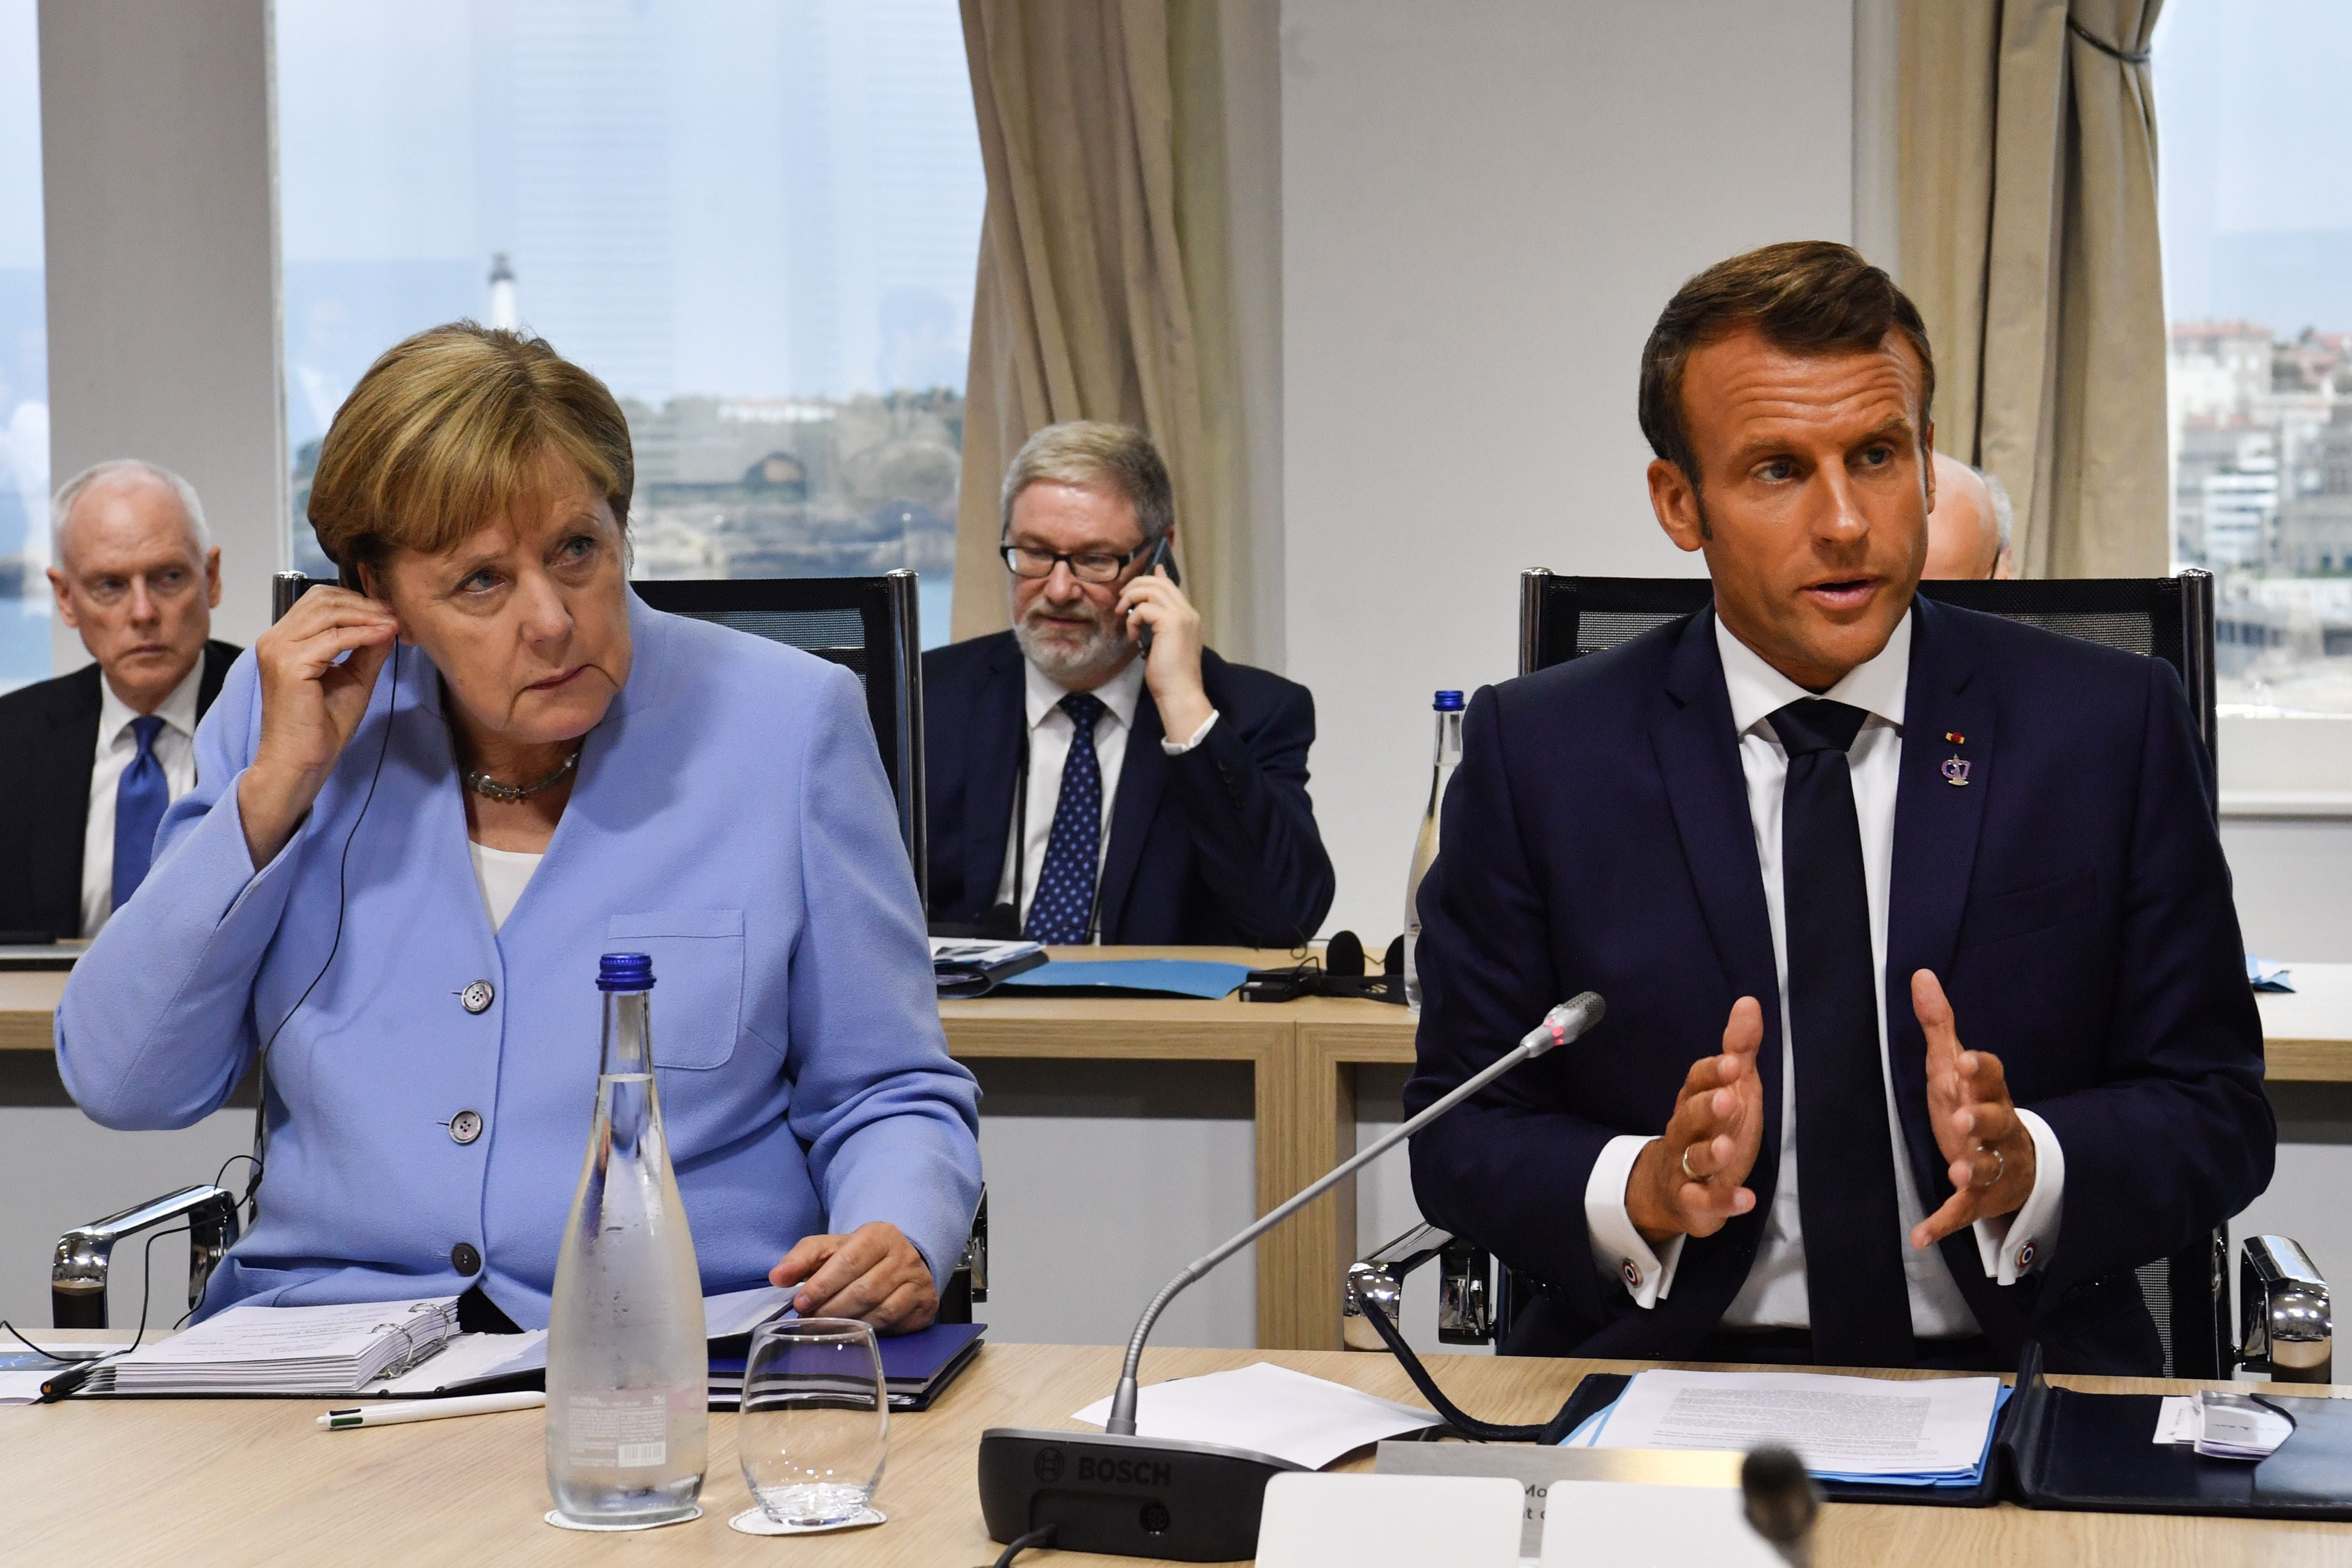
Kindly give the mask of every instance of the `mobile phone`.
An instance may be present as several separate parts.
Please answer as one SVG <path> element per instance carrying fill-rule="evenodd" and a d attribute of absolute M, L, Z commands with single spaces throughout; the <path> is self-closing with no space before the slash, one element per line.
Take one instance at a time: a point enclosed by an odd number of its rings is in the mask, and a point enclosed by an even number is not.
<path fill-rule="evenodd" d="M 1170 552 L 1170 537 L 1164 532 L 1158 541 L 1139 576 L 1150 576 L 1158 568 L 1165 564 L 1169 580 L 1172 585 L 1181 586 L 1181 576 L 1175 561 Z M 1153 642 L 1153 629 L 1148 622 L 1141 629 L 1139 640 L 1139 656 L 1148 659 Z"/>

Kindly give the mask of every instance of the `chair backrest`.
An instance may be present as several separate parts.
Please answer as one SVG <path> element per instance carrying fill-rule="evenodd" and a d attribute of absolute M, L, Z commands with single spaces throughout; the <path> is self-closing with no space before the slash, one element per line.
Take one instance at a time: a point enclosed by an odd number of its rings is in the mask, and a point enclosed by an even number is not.
<path fill-rule="evenodd" d="M 902 568 L 879 576 L 640 581 L 632 585 L 649 606 L 788 644 L 845 667 L 860 678 L 883 764 L 897 804 L 902 839 L 911 858 L 919 892 L 929 905 L 923 715 L 917 572 Z"/>
<path fill-rule="evenodd" d="M 2152 579 L 2063 579 L 1921 582 L 1918 591 L 1931 600 L 2015 619 L 2172 664 L 2181 677 L 2199 732 L 2218 767 L 2214 603 L 2210 574 L 2192 569 L 2174 577 Z M 1713 593 L 1708 578 L 1637 579 L 1562 576 L 1539 569 L 1521 574 L 1520 672 L 1524 674 L 1603 650 L 1708 605 Z M 2212 1379 L 2234 1363 L 2227 1268 L 2227 1226 L 2189 1248 L 2137 1269 L 2142 1293 L 2164 1345 L 2168 1375 Z"/>
<path fill-rule="evenodd" d="M 2148 579 L 2060 579 L 1921 582 L 1918 592 L 1937 602 L 2003 616 L 2130 652 L 2166 659 L 2181 676 L 2200 738 L 2218 759 L 2212 577 L 2194 568 L 2174 577 Z M 1537 568 L 1521 574 L 1519 673 L 1526 674 L 1615 646 L 1657 626 L 1703 608 L 1712 600 L 1711 583 L 1705 577 L 1645 579 L 1563 576 Z"/>
<path fill-rule="evenodd" d="M 920 893 L 928 905 L 928 860 L 918 574 L 904 569 L 866 577 L 640 581 L 632 584 L 641 598 L 656 609 L 720 625 L 795 647 L 845 667 L 858 676 Z M 273 624 L 304 593 L 324 582 L 298 573 L 279 573 L 273 579 Z"/>

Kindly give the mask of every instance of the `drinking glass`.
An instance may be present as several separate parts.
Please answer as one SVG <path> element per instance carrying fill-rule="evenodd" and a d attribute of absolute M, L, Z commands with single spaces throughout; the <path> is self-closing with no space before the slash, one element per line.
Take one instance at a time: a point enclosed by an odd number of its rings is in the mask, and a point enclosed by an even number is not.
<path fill-rule="evenodd" d="M 761 1326 L 751 1340 L 737 1429 L 739 1454 L 747 1486 L 764 1514 L 777 1522 L 801 1526 L 835 1524 L 856 1518 L 868 1508 L 887 1462 L 888 1404 L 877 1342 L 871 1326 L 850 1319 L 783 1320 Z"/>

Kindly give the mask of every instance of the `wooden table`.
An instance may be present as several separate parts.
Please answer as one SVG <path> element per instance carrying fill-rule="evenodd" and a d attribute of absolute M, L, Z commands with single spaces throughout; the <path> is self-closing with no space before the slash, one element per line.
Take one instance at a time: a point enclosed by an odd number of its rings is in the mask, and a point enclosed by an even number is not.
<path fill-rule="evenodd" d="M 1088 1000 L 1022 996 L 1017 991 L 940 1005 L 950 1050 L 959 1058 L 1248 1062 L 1255 1080 L 1255 1194 L 1262 1213 L 1325 1172 L 1355 1147 L 1355 1076 L 1360 1065 L 1412 1063 L 1414 1018 L 1402 1008 L 1381 1003 L 1317 998 L 1280 1005 L 1181 1000 Z M 1328 1195 L 1256 1244 L 1257 1342 L 1261 1346 L 1321 1351 L 1339 1347 L 1339 1282 L 1357 1246 L 1352 1184 Z M 2296 993 L 2260 994 L 2271 1079 L 2283 1081 L 2352 1082 L 2352 964 L 2294 964 Z M 58 973 L 0 973 L 0 1048 L 50 1049 L 51 1018 L 66 976 Z M 1097 948 L 1057 951 L 1073 957 L 1187 956 L 1275 966 L 1291 963 L 1288 952 L 1235 949 Z"/>
<path fill-rule="evenodd" d="M 891 1521 L 869 1531 L 781 1542 L 736 1534 L 725 1521 L 751 1504 L 737 1463 L 733 1416 L 714 1414 L 704 1517 L 687 1525 L 606 1537 L 549 1528 L 539 1411 L 332 1433 L 316 1428 L 316 1401 L 76 1402 L 56 1406 L 0 1408 L 0 1557 L 13 1564 L 171 1563 L 180 1567 L 479 1563 L 505 1564 L 765 1563 L 985 1568 L 1002 1549 L 987 1539 L 977 1500 L 976 1453 L 981 1431 L 997 1425 L 1076 1427 L 1068 1414 L 1110 1392 L 1119 1352 L 1108 1347 L 992 1345 L 930 1412 L 892 1416 L 890 1459 L 877 1502 Z M 1818 1564 L 1953 1564 L 1967 1568 L 2082 1563 L 2231 1568 L 2352 1562 L 2352 1525 L 1915 1507 L 1831 1505 L 1817 1533 Z M 1449 1395 L 1487 1419 L 1526 1423 L 1549 1417 L 1586 1372 L 1634 1370 L 1631 1363 L 1434 1356 L 1429 1363 Z M 1147 1382 L 1267 1361 L 1418 1403 L 1401 1369 L 1386 1355 L 1171 1350 L 1147 1353 Z M 2062 1377 L 2067 1386 L 2110 1392 L 2189 1392 L 2191 1383 Z M 1113 1567 L 1137 1560 L 1041 1552 L 1022 1564 Z M 1369 1454 L 1341 1468 L 1370 1468 Z"/>

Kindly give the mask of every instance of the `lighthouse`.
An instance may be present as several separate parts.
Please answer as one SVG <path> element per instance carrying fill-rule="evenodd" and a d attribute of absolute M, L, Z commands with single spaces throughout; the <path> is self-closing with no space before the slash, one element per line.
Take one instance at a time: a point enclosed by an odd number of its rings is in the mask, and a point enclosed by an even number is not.
<path fill-rule="evenodd" d="M 489 298 L 489 324 L 493 329 L 514 330 L 520 326 L 514 271 L 509 263 L 508 252 L 494 253 L 492 268 L 488 276 Z"/>

